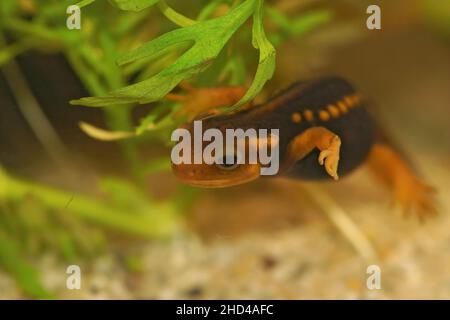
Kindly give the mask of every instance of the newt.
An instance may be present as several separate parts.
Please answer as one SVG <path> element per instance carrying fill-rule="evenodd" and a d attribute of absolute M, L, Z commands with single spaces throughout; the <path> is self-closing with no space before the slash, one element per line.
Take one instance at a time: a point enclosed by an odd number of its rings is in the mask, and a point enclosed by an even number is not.
<path fill-rule="evenodd" d="M 249 105 L 230 113 L 220 113 L 216 109 L 210 110 L 202 120 L 203 128 L 215 128 L 223 132 L 229 128 L 279 129 L 279 135 L 280 169 L 277 175 L 302 180 L 320 180 L 329 179 L 336 180 L 347 175 L 363 164 L 367 164 L 377 177 L 391 189 L 394 197 L 405 209 L 414 209 L 421 219 L 427 215 L 435 215 L 437 211 L 433 203 L 432 196 L 434 189 L 421 180 L 399 150 L 390 143 L 367 109 L 365 98 L 345 79 L 338 77 L 327 77 L 296 83 L 264 103 L 257 105 Z M 227 187 L 249 182 L 260 178 L 259 164 L 246 164 L 234 165 L 201 163 L 203 164 L 172 164 L 173 171 L 177 177 L 187 184 L 202 187 Z M 196 105 L 200 109 L 236 103 L 246 91 L 241 87 L 205 88 L 187 88 L 189 95 L 169 94 L 168 99 L 188 103 L 191 114 Z M 192 123 L 188 123 L 184 127 L 192 129 Z M 247 143 L 246 148 L 252 147 Z"/>

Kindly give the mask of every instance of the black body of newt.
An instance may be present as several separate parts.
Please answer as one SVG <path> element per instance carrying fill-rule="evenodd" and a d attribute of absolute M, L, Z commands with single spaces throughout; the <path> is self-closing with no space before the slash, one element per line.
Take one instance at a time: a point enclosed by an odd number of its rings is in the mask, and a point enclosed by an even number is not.
<path fill-rule="evenodd" d="M 325 78 L 312 81 L 295 84 L 282 92 L 266 103 L 236 114 L 208 119 L 204 124 L 205 127 L 217 127 L 222 130 L 229 127 L 244 128 L 255 128 L 280 129 L 280 135 L 279 147 L 280 153 L 280 162 L 285 169 L 280 174 L 303 179 L 329 179 L 331 175 L 319 164 L 318 159 L 321 151 L 319 146 L 297 161 L 291 161 L 287 159 L 290 155 L 289 149 L 295 139 L 312 128 L 324 128 L 340 138 L 341 143 L 340 147 L 339 176 L 343 176 L 350 172 L 364 162 L 375 140 L 375 128 L 374 123 L 364 106 L 361 97 L 347 81 L 341 78 Z M 285 168 L 290 162 L 294 162 L 289 168 Z M 327 137 L 325 132 L 323 137 L 320 133 L 318 138 Z"/>
<path fill-rule="evenodd" d="M 362 96 L 344 79 L 337 77 L 329 77 L 294 84 L 264 104 L 241 109 L 233 113 L 216 115 L 204 118 L 202 122 L 204 130 L 214 127 L 224 133 L 227 128 L 242 129 L 279 129 L 280 175 L 302 179 L 335 179 L 349 173 L 366 161 L 377 175 L 393 189 L 395 197 L 406 207 L 412 204 L 419 212 L 436 213 L 430 197 L 431 188 L 421 182 L 407 163 L 394 148 L 381 137 L 373 119 L 365 108 Z M 259 178 L 259 165 L 242 164 L 231 169 L 213 164 L 182 164 L 173 166 L 174 173 L 183 181 L 193 185 L 205 187 L 226 187 L 247 182 Z M 213 105 L 217 105 L 217 98 L 222 92 L 224 98 L 223 105 L 234 103 L 241 98 L 234 94 L 227 94 L 227 92 L 245 92 L 235 88 L 217 88 Z M 197 89 L 197 95 L 204 89 Z"/>

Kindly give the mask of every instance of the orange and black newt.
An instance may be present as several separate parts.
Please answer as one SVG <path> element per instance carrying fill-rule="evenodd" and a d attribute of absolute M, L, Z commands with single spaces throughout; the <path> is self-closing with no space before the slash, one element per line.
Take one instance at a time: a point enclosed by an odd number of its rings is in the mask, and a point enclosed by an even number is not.
<path fill-rule="evenodd" d="M 233 113 L 212 115 L 201 120 L 204 129 L 215 128 L 224 132 L 226 128 L 257 129 L 279 129 L 280 170 L 278 175 L 300 179 L 336 179 L 349 173 L 365 162 L 393 191 L 395 197 L 405 207 L 414 207 L 421 217 L 428 213 L 435 213 L 432 198 L 432 188 L 421 181 L 396 149 L 384 138 L 374 120 L 367 110 L 363 96 L 356 91 L 350 83 L 339 77 L 331 77 L 302 82 L 298 82 L 263 104 L 243 108 Z M 245 164 L 230 166 L 215 164 L 208 165 L 209 164 L 186 164 L 172 165 L 174 173 L 183 181 L 192 185 L 204 187 L 225 187 L 249 182 L 260 177 L 260 166 L 256 164 Z M 197 103 L 202 109 L 208 105 L 207 94 L 214 96 L 208 103 L 216 107 L 237 102 L 245 91 L 240 87 L 228 88 L 188 89 L 204 100 L 192 99 L 193 95 L 183 96 L 172 94 L 167 98 L 179 101 L 187 101 L 192 107 Z"/>

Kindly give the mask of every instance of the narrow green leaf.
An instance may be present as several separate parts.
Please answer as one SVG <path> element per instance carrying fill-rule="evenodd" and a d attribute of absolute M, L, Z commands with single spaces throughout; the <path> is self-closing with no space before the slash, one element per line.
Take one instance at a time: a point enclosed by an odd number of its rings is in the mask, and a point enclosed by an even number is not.
<path fill-rule="evenodd" d="M 20 180 L 9 176 L 0 168 L 0 201 L 7 199 L 23 199 L 31 196 L 38 200 L 47 208 L 59 210 L 67 205 L 68 199 L 74 199 L 66 210 L 75 216 L 95 224 L 121 232 L 138 237 L 149 238 L 164 238 L 169 236 L 179 228 L 180 224 L 174 204 L 170 202 L 163 202 L 153 203 L 139 214 L 130 219 L 129 212 L 118 209 L 106 202 L 79 194 L 70 193 L 42 185 Z M 2 259 L 9 261 L 5 256 L 0 256 L 0 264 Z"/>
<path fill-rule="evenodd" d="M 307 33 L 313 30 L 318 27 L 327 23 L 331 20 L 333 16 L 331 11 L 325 10 L 316 10 L 314 11 L 308 12 L 304 14 L 298 18 L 293 21 L 292 26 L 292 34 L 298 35 L 302 35 Z"/>
<path fill-rule="evenodd" d="M 155 4 L 160 0 L 109 0 L 110 3 L 122 10 L 129 11 L 133 11 L 137 12 L 145 9 Z"/>
<path fill-rule="evenodd" d="M 189 18 L 177 12 L 173 9 L 167 5 L 167 4 L 164 0 L 160 0 L 158 4 L 158 6 L 162 13 L 171 21 L 179 26 L 184 27 L 191 25 L 196 23 L 196 21 Z"/>
<path fill-rule="evenodd" d="M 78 2 L 76 5 L 80 8 L 87 6 L 91 4 L 97 0 L 85 0 Z"/>
<path fill-rule="evenodd" d="M 120 131 L 111 131 L 99 128 L 88 123 L 84 122 L 80 122 L 79 125 L 80 129 L 92 138 L 102 141 L 115 141 L 135 137 L 136 135 L 134 132 Z"/>
<path fill-rule="evenodd" d="M 276 64 L 276 51 L 265 35 L 263 23 L 263 8 L 264 0 L 258 0 L 257 3 L 258 7 L 254 14 L 253 29 L 253 46 L 260 51 L 259 64 L 252 84 L 246 94 L 238 103 L 231 107 L 225 110 L 231 111 L 253 99 L 261 90 L 266 82 L 271 79 L 274 73 Z"/>
<path fill-rule="evenodd" d="M 12 241 L 1 234 L 0 235 L 0 267 L 12 275 L 19 286 L 22 288 L 26 295 L 34 298 L 45 299 L 53 298 L 53 295 L 44 288 L 40 280 L 38 271 L 24 260 L 20 253 L 20 248 Z"/>
<path fill-rule="evenodd" d="M 159 158 L 153 159 L 144 167 L 145 175 L 150 175 L 161 172 L 165 172 L 170 171 L 171 167 L 171 162 L 169 157 L 163 157 Z"/>
<path fill-rule="evenodd" d="M 327 23 L 332 19 L 333 15 L 331 11 L 322 9 L 318 10 L 313 10 L 303 13 L 299 16 L 292 19 L 289 19 L 279 11 L 268 7 L 266 11 L 271 20 L 277 24 L 280 28 L 280 32 L 271 34 L 271 41 L 276 45 L 278 45 L 289 38 L 294 36 L 298 38 Z"/>

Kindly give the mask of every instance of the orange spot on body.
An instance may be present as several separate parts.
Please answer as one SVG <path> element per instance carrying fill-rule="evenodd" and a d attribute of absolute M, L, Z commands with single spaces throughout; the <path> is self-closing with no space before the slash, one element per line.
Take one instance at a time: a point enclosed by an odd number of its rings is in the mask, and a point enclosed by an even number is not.
<path fill-rule="evenodd" d="M 328 107 L 327 108 L 330 113 L 332 117 L 336 118 L 340 116 L 340 113 L 338 108 L 334 105 L 328 105 Z"/>
<path fill-rule="evenodd" d="M 343 100 L 346 105 L 350 108 L 355 107 L 353 106 L 357 106 L 356 105 L 355 95 L 351 95 L 353 96 L 348 96 L 344 97 L 344 99 Z"/>
<path fill-rule="evenodd" d="M 305 110 L 304 112 L 304 116 L 306 120 L 310 122 L 314 120 L 314 115 L 312 111 L 310 110 Z"/>
<path fill-rule="evenodd" d="M 302 119 L 302 117 L 300 113 L 296 112 L 292 114 L 291 119 L 294 123 L 300 123 Z"/>
<path fill-rule="evenodd" d="M 348 108 L 346 104 L 342 101 L 340 101 L 337 103 L 338 107 L 342 113 L 346 113 L 348 112 Z"/>
<path fill-rule="evenodd" d="M 323 110 L 322 109 L 319 113 L 319 116 L 322 121 L 328 121 L 330 119 L 330 115 L 327 111 Z"/>
<path fill-rule="evenodd" d="M 345 98 L 346 100 L 344 101 L 347 101 L 351 103 L 351 107 L 355 107 L 359 105 L 361 103 L 362 99 L 362 98 L 361 94 L 356 93 L 354 94 L 349 96 Z"/>

